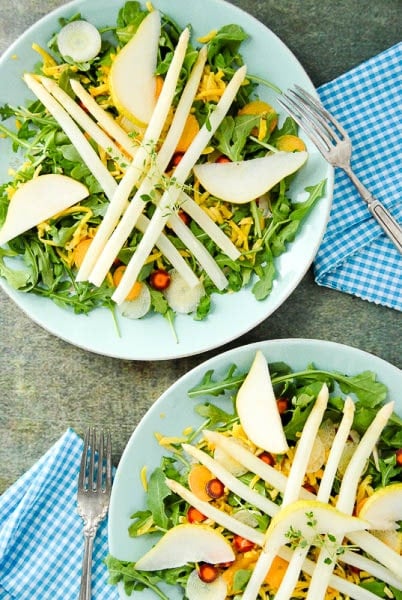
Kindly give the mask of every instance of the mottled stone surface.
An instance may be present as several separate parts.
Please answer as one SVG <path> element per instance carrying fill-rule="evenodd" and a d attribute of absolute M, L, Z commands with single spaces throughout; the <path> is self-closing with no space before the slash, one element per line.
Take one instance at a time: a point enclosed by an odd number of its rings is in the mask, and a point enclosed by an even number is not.
<path fill-rule="evenodd" d="M 0 492 L 9 486 L 47 450 L 70 425 L 81 435 L 89 423 L 108 426 L 113 434 L 116 463 L 129 437 L 139 420 L 158 396 L 180 376 L 220 350 L 174 361 L 150 362 L 131 362 L 98 356 L 74 347 L 54 337 L 29 320 L 4 294 L 0 291 Z M 332 79 L 343 72 L 399 41 L 401 17 L 399 0 L 368 0 L 363 3 L 347 0 L 334 1 L 328 0 L 237 0 L 232 3 L 243 8 L 268 25 L 291 49 L 301 61 L 316 85 Z M 259 340 L 291 337 L 327 339 L 355 346 L 379 356 L 402 368 L 399 313 L 338 292 L 318 287 L 310 271 L 289 299 L 268 319 L 250 332 L 223 349 Z M 4 51 L 28 26 L 53 9 L 65 3 L 59 0 L 0 0 L 0 52 Z"/>

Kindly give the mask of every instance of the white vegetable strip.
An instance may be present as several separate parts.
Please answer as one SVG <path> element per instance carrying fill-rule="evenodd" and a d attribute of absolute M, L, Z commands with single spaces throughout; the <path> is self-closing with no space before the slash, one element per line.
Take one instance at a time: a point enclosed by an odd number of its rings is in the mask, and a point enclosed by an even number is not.
<path fill-rule="evenodd" d="M 352 514 L 355 500 L 358 483 L 367 461 L 393 410 L 394 402 L 389 402 L 379 411 L 361 439 L 347 467 L 341 483 L 341 485 L 336 506 L 340 510 L 348 514 Z M 324 598 L 329 582 L 329 578 L 334 568 L 333 561 L 328 564 L 324 561 L 329 558 L 327 551 L 322 547 L 318 558 L 316 567 L 313 574 L 307 596 L 307 600 L 320 600 Z M 337 535 L 336 543 L 340 545 L 343 540 Z M 395 572 L 398 575 L 400 571 Z"/>
<path fill-rule="evenodd" d="M 279 506 L 271 500 L 263 496 L 239 480 L 213 458 L 203 451 L 189 444 L 183 443 L 182 447 L 187 453 L 209 469 L 226 487 L 239 496 L 265 513 L 272 517 L 279 511 Z"/>
<path fill-rule="evenodd" d="M 297 500 L 299 496 L 312 448 L 327 405 L 329 395 L 328 388 L 324 383 L 318 395 L 315 403 L 304 425 L 295 453 L 289 474 L 283 498 L 282 508 Z M 270 546 L 269 532 L 266 537 L 262 551 L 256 563 L 255 567 L 244 591 L 243 600 L 255 600 L 258 596 L 259 590 L 272 563 L 277 553 L 277 548 Z"/>
<path fill-rule="evenodd" d="M 358 546 L 379 562 L 384 565 L 400 578 L 402 573 L 402 556 L 399 554 L 386 544 L 375 536 L 367 532 L 355 532 L 351 533 L 347 536 L 350 541 Z M 360 533 L 364 533 L 364 535 L 360 535 Z"/>
<path fill-rule="evenodd" d="M 115 227 L 121 214 L 125 210 L 130 193 L 146 169 L 150 159 L 149 145 L 153 145 L 158 141 L 170 107 L 172 102 L 181 68 L 184 59 L 189 38 L 189 29 L 184 29 L 177 44 L 163 87 L 150 121 L 144 135 L 142 144 L 137 151 L 132 162 L 127 169 L 117 188 L 106 213 L 88 250 L 77 276 L 76 281 L 87 280 L 98 258 Z"/>
<path fill-rule="evenodd" d="M 250 451 L 223 434 L 215 431 L 203 430 L 203 435 L 206 440 L 215 446 L 218 446 L 243 465 L 250 471 L 256 474 L 268 483 L 283 493 L 285 489 L 287 481 L 287 476 L 264 462 Z M 313 497 L 307 491 L 305 497 Z"/>
<path fill-rule="evenodd" d="M 178 104 L 173 120 L 165 140 L 157 156 L 146 177 L 135 194 L 116 228 L 105 245 L 89 277 L 90 281 L 98 286 L 102 283 L 113 261 L 131 232 L 145 205 L 143 196 L 154 193 L 153 189 L 159 182 L 174 152 L 183 130 L 195 96 L 203 71 L 206 59 L 206 46 L 200 52 Z M 190 287 L 194 287 L 199 280 L 194 276 L 186 281 Z"/>
<path fill-rule="evenodd" d="M 331 575 L 330 582 L 330 586 L 354 600 L 381 600 L 379 596 L 337 575 Z M 303 564 L 303 571 L 312 576 L 316 563 L 309 559 L 306 559 Z M 278 553 L 279 556 L 288 561 L 290 561 L 292 556 L 292 550 L 287 547 L 282 547 Z"/>
<path fill-rule="evenodd" d="M 369 573 L 376 578 L 402 591 L 402 573 L 400 577 L 396 577 L 392 572 L 381 564 L 353 551 L 344 551 L 346 552 L 339 557 L 339 560 Z"/>
<path fill-rule="evenodd" d="M 228 280 L 212 256 L 201 242 L 196 237 L 189 228 L 176 213 L 172 213 L 168 220 L 168 224 L 173 230 L 179 238 L 184 243 L 219 290 L 223 290 L 228 284 Z"/>
<path fill-rule="evenodd" d="M 189 196 L 185 192 L 181 192 L 179 202 L 181 207 L 205 232 L 226 255 L 233 260 L 237 260 L 241 253 L 228 237 L 200 206 Z"/>
<path fill-rule="evenodd" d="M 156 245 L 170 262 L 183 277 L 191 278 L 194 277 L 198 280 L 191 269 L 182 256 L 167 236 L 162 233 L 156 241 Z M 145 215 L 140 215 L 136 225 L 139 230 L 144 234 L 150 222 Z"/>
<path fill-rule="evenodd" d="M 302 431 L 301 436 L 297 445 L 295 454 L 290 471 L 283 499 L 282 506 L 287 506 L 288 504 L 297 500 L 299 496 L 312 448 L 327 405 L 329 394 L 327 386 L 324 383 L 318 395 L 315 403 L 306 421 Z"/>
<path fill-rule="evenodd" d="M 97 154 L 74 121 L 60 104 L 44 87 L 32 74 L 24 74 L 23 78 L 26 84 L 42 103 L 58 123 L 78 152 L 83 160 L 99 183 L 104 191 L 106 196 L 110 198 L 113 194 L 116 184 L 115 180 L 105 167 Z"/>
<path fill-rule="evenodd" d="M 58 86 L 56 82 L 46 77 L 41 76 L 40 80 L 42 84 L 60 103 L 81 128 L 92 137 L 95 142 L 115 160 L 123 166 L 127 163 L 127 157 L 123 154 L 115 143 L 64 90 Z"/>
<path fill-rule="evenodd" d="M 247 525 L 242 523 L 227 513 L 213 506 L 209 503 L 201 500 L 194 494 L 186 488 L 174 480 L 166 479 L 165 482 L 169 488 L 192 506 L 198 509 L 203 515 L 232 532 L 245 538 L 260 546 L 264 543 L 264 534 Z"/>
<path fill-rule="evenodd" d="M 111 137 L 115 139 L 126 152 L 133 157 L 137 148 L 134 143 L 133 138 L 122 128 L 118 124 L 109 113 L 106 112 L 86 90 L 78 80 L 74 79 L 70 79 L 70 85 L 76 95 L 92 116 L 96 119 L 98 123 Z"/>
<path fill-rule="evenodd" d="M 351 399 L 347 398 L 344 405 L 344 410 L 343 417 L 335 437 L 331 448 L 317 495 L 318 500 L 328 503 L 333 484 L 337 470 L 344 448 L 344 446 L 350 432 L 353 422 L 355 405 Z M 305 548 L 301 548 L 295 551 L 289 563 L 288 567 L 275 596 L 275 600 L 288 600 L 290 599 L 296 584 L 305 559 L 310 548 L 308 544 Z"/>
<path fill-rule="evenodd" d="M 151 220 L 150 226 L 129 263 L 117 288 L 112 298 L 118 304 L 124 300 L 136 279 L 143 264 L 151 251 L 156 239 L 162 230 L 168 219 L 169 215 L 181 192 L 180 186 L 184 184 L 191 170 L 229 109 L 244 79 L 246 72 L 246 67 L 242 66 L 235 74 L 227 86 L 218 104 L 210 116 L 208 125 L 204 124 L 183 156 L 175 171 L 175 186 L 165 192 Z"/>

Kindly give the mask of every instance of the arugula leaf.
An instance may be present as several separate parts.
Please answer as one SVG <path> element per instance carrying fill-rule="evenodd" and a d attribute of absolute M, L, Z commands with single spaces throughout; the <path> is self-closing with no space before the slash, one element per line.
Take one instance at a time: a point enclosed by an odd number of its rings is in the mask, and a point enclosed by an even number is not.
<path fill-rule="evenodd" d="M 213 404 L 207 402 L 207 403 L 195 406 L 195 412 L 204 418 L 209 420 L 209 427 L 215 427 L 219 424 L 224 424 L 231 423 L 237 417 L 233 414 L 230 414 Z"/>
<path fill-rule="evenodd" d="M 139 26 L 149 12 L 143 9 L 139 1 L 128 0 L 118 12 L 116 24 L 116 35 L 118 39 L 122 44 L 126 44 L 131 39 L 138 29 Z"/>
<path fill-rule="evenodd" d="M 150 511 L 151 511 L 153 519 L 156 525 L 163 529 L 167 528 L 169 521 L 164 508 L 164 499 L 172 493 L 165 482 L 165 475 L 161 468 L 157 468 L 152 473 L 148 483 L 147 506 Z"/>
<path fill-rule="evenodd" d="M 220 152 L 228 157 L 233 162 L 239 161 L 243 159 L 243 153 L 248 137 L 253 129 L 258 126 L 260 119 L 260 115 L 240 115 L 235 117 L 229 116 L 225 117 L 215 133 L 215 138 L 218 143 L 217 147 Z"/>
<path fill-rule="evenodd" d="M 214 66 L 218 69 L 223 69 L 232 67 L 234 61 L 238 61 L 238 65 L 242 64 L 241 57 L 237 54 L 241 43 L 249 37 L 241 26 L 234 24 L 228 24 L 219 29 L 215 36 L 208 42 L 207 60 L 209 64 Z"/>

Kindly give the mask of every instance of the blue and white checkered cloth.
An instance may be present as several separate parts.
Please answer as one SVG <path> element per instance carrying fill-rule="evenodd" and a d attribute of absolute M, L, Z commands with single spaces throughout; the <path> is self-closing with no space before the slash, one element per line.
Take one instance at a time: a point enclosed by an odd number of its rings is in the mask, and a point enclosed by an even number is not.
<path fill-rule="evenodd" d="M 60 439 L 28 472 L 6 491 L 0 499 L 0 600 L 72 600 L 78 598 L 79 592 L 84 541 L 82 520 L 76 510 L 77 480 L 83 443 L 73 430 L 69 429 Z M 92 586 L 94 600 L 118 600 L 118 591 L 107 583 L 108 574 L 104 561 L 108 551 L 107 536 L 107 523 L 105 519 L 100 525 L 94 546 Z"/>
<path fill-rule="evenodd" d="M 352 167 L 356 174 L 370 190 L 389 210 L 398 222 L 402 222 L 402 58 L 402 44 L 401 42 L 343 75 L 319 88 L 318 92 L 324 106 L 342 123 L 353 141 Z M 315 280 L 318 284 L 355 295 L 363 299 L 402 311 L 402 257 L 368 211 L 364 202 L 347 176 L 338 168 L 336 172 L 333 205 L 327 229 L 314 263 Z"/>

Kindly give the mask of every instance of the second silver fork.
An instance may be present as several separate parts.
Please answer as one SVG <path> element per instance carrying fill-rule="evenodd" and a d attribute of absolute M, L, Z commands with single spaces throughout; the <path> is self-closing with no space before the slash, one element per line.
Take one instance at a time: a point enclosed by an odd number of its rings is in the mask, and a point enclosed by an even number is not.
<path fill-rule="evenodd" d="M 326 160 L 331 164 L 344 170 L 351 180 L 367 205 L 369 211 L 398 250 L 402 254 L 402 227 L 383 205 L 379 200 L 374 197 L 358 178 L 352 170 L 350 164 L 352 149 L 351 141 L 347 133 L 340 123 L 323 107 L 317 99 L 300 87 L 296 85 L 294 90 L 290 90 L 278 99 L 279 103 L 305 131 Z"/>
<path fill-rule="evenodd" d="M 112 454 L 110 433 L 106 435 L 102 432 L 97 435 L 93 429 L 89 428 L 85 436 L 78 481 L 77 510 L 84 522 L 84 553 L 82 567 L 82 574 L 79 600 L 90 600 L 91 594 L 92 558 L 94 541 L 100 522 L 106 517 L 110 499 L 112 484 Z"/>

